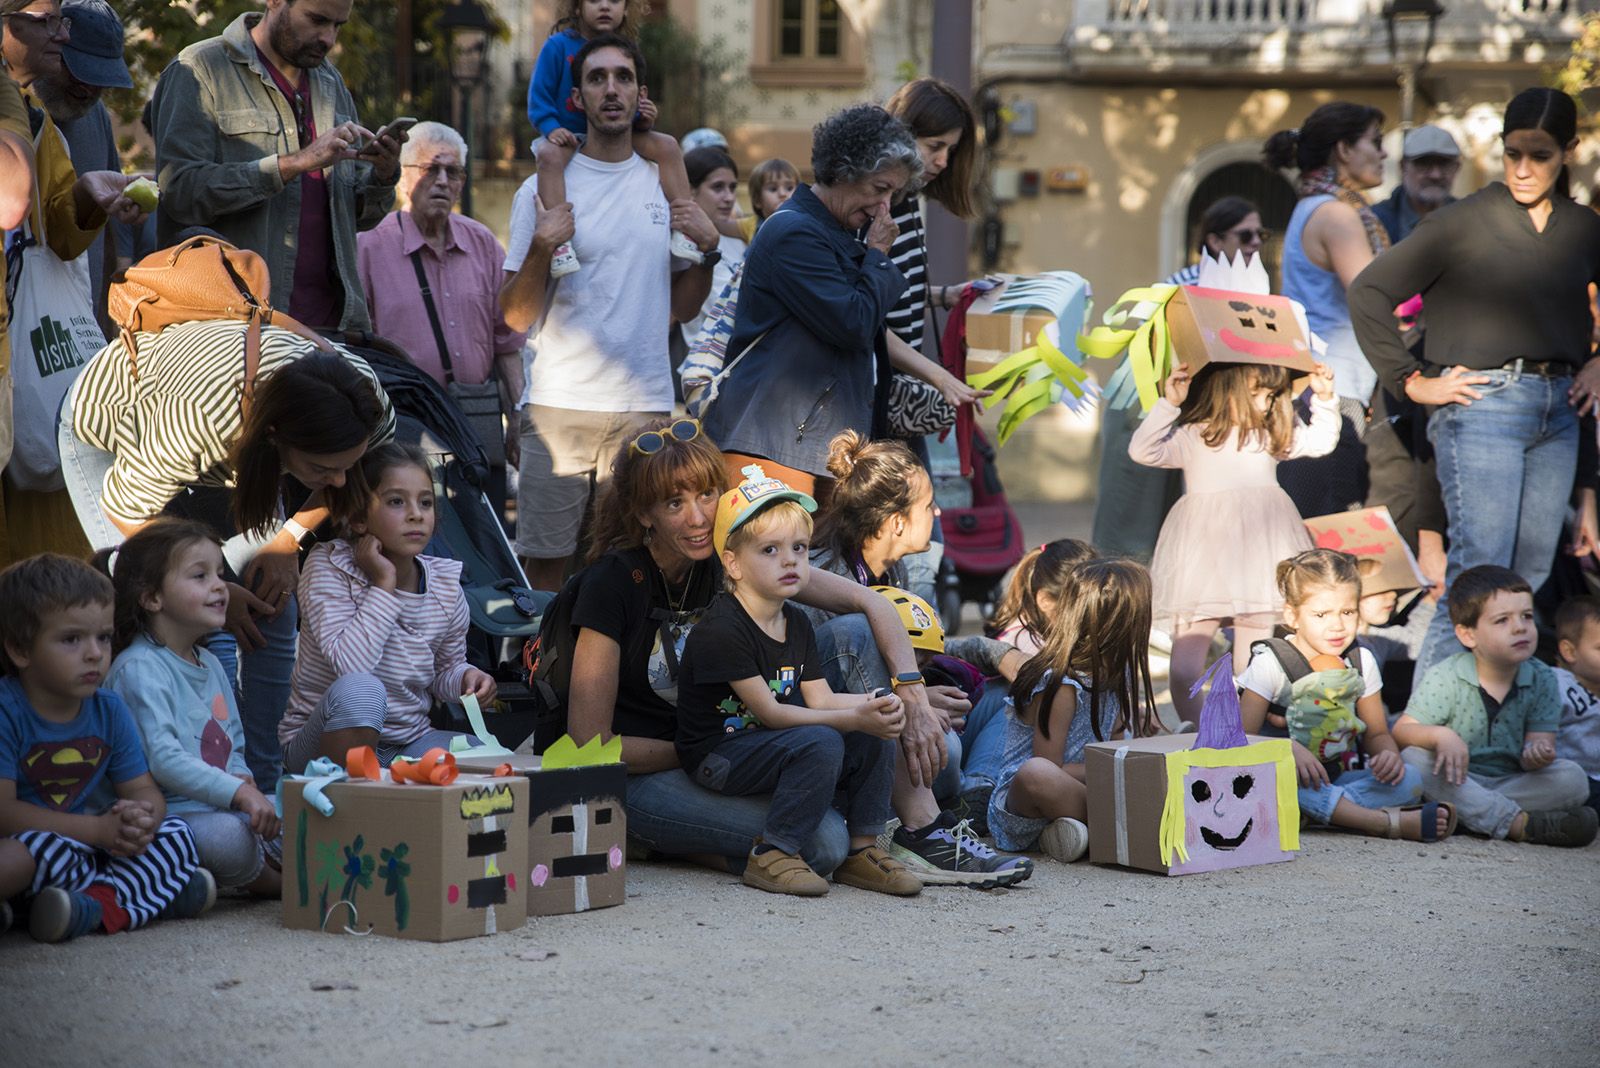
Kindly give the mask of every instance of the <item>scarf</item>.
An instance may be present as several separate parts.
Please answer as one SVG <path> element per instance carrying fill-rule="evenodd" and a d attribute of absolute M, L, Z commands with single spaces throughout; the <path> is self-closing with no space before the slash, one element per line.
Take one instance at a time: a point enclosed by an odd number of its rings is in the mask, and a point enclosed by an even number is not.
<path fill-rule="evenodd" d="M 1391 246 L 1387 232 L 1361 191 L 1336 176 L 1336 169 L 1332 165 L 1305 172 L 1300 178 L 1296 194 L 1301 198 L 1317 195 L 1329 195 L 1355 209 L 1361 219 L 1373 254 L 1378 256 Z"/>

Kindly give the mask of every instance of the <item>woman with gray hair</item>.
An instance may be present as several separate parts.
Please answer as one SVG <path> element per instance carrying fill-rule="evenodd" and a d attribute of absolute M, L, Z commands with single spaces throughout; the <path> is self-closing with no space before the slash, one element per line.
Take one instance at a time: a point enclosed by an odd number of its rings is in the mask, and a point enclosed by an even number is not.
<path fill-rule="evenodd" d="M 889 371 L 884 322 L 908 283 L 887 255 L 899 231 L 892 219 L 891 200 L 922 173 L 922 162 L 910 129 L 879 106 L 862 103 L 835 113 L 813 129 L 812 169 L 816 178 L 765 220 L 746 258 L 733 331 L 726 348 L 728 374 L 704 419 L 704 430 L 722 448 L 733 484 L 739 482 L 745 464 L 760 463 L 768 474 L 814 496 L 819 479 L 826 484 L 829 441 L 843 429 L 880 437 Z M 868 226 L 865 245 L 855 236 Z"/>

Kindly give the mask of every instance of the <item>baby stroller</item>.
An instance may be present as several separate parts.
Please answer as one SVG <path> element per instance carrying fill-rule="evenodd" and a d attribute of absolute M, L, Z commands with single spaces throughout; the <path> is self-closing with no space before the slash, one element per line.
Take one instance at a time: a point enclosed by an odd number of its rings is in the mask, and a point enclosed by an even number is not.
<path fill-rule="evenodd" d="M 473 665 L 496 676 L 504 697 L 515 698 L 506 688 L 520 678 L 520 654 L 525 641 L 538 632 L 544 608 L 553 594 L 530 589 L 499 518 L 484 492 L 489 467 L 482 449 L 456 403 L 430 376 L 413 365 L 399 348 L 384 339 L 363 335 L 343 343 L 371 365 L 389 397 L 397 418 L 397 440 L 418 446 L 432 460 L 436 499 L 436 530 L 425 552 L 463 563 L 462 581 L 470 614 L 467 657 Z"/>
<path fill-rule="evenodd" d="M 1019 518 L 1008 503 L 996 466 L 996 451 L 974 422 L 970 430 L 972 476 L 966 480 L 971 490 L 970 503 L 963 501 L 960 507 L 941 507 L 945 565 L 941 570 L 940 610 L 950 632 L 955 633 L 964 602 L 976 602 L 980 607 L 984 618 L 988 620 L 1000 595 L 1002 578 L 1024 557 L 1026 547 Z"/>

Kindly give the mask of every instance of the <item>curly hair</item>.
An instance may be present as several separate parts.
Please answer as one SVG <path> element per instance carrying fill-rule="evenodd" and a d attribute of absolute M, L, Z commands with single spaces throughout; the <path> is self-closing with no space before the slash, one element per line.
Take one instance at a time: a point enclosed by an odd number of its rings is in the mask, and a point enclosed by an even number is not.
<path fill-rule="evenodd" d="M 876 104 L 857 104 L 833 113 L 813 128 L 812 168 L 816 184 L 824 186 L 847 185 L 891 167 L 904 167 L 908 173 L 908 183 L 921 177 L 923 167 L 914 136 L 906 124 Z"/>

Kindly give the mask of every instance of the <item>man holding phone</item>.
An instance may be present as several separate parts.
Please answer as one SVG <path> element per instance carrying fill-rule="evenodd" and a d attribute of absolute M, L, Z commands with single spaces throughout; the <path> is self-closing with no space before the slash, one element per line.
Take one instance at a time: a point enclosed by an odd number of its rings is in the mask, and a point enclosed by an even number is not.
<path fill-rule="evenodd" d="M 273 304 L 311 328 L 372 329 L 357 267 L 355 232 L 377 225 L 392 207 L 404 131 L 373 133 L 357 120 L 354 102 L 337 69 L 326 60 L 355 0 L 267 0 L 266 11 L 241 14 L 220 36 L 188 46 L 162 74 L 152 103 L 158 179 L 163 194 L 157 236 L 163 246 L 174 244 L 183 230 L 200 225 L 265 258 L 271 274 Z"/>

